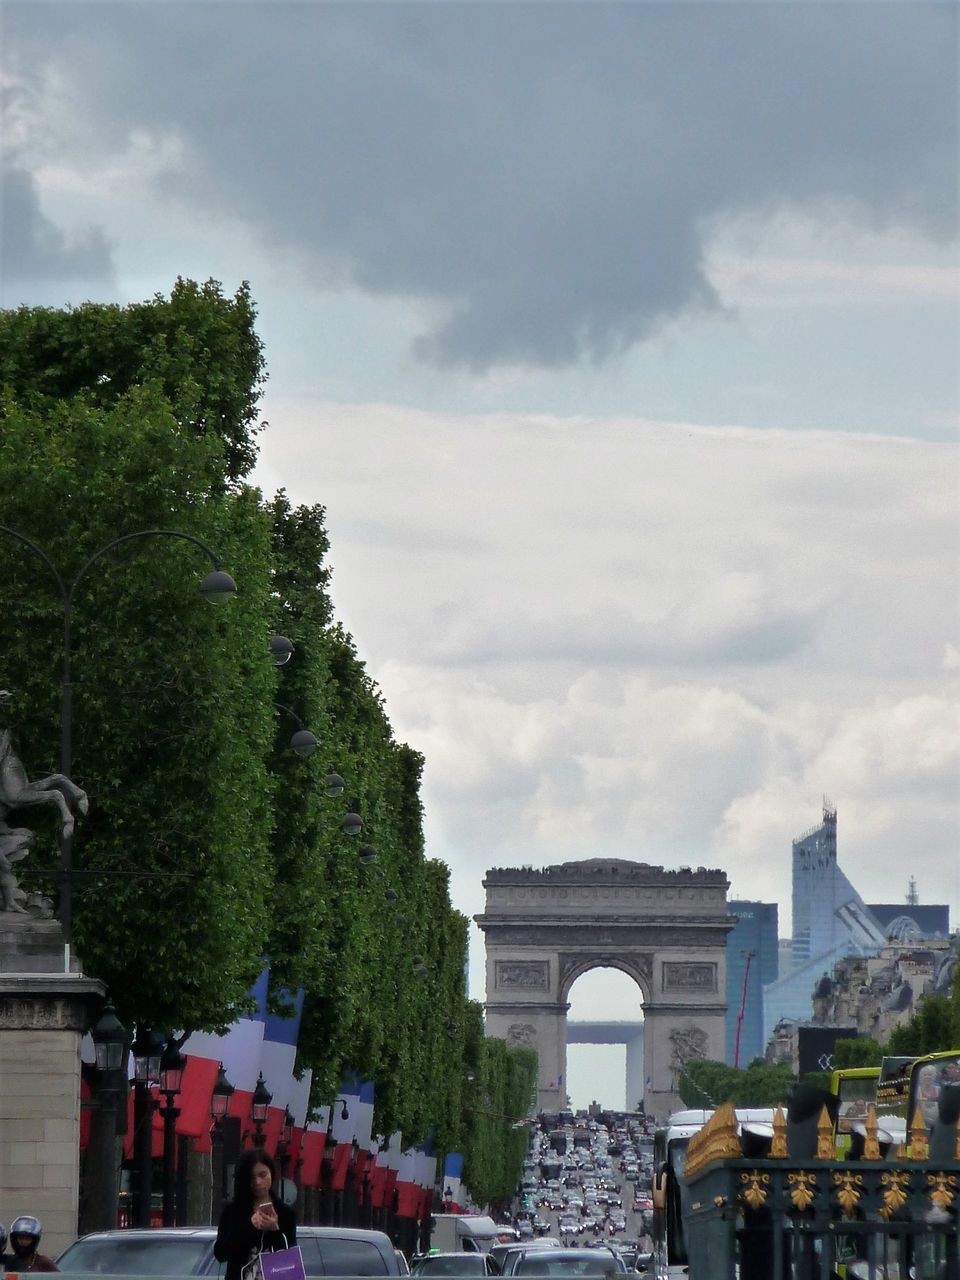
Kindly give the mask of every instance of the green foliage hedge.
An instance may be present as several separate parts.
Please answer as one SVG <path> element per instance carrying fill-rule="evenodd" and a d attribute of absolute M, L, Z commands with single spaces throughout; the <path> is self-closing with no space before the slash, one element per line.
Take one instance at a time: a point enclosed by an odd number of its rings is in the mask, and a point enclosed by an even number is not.
<path fill-rule="evenodd" d="M 464 1149 L 466 1183 L 481 1203 L 509 1195 L 519 1178 L 526 1138 L 503 1117 L 526 1115 L 535 1084 L 535 1056 L 483 1037 L 481 1007 L 466 998 L 467 920 L 450 904 L 448 868 L 423 852 L 420 754 L 395 739 L 380 694 L 331 608 L 323 506 L 293 508 L 283 492 L 268 500 L 245 480 L 256 458 L 257 406 L 266 371 L 247 287 L 229 298 L 217 283 L 178 281 L 170 296 L 123 308 L 89 305 L 65 311 L 26 308 L 0 313 L 0 520 L 43 546 L 68 582 L 98 549 L 122 534 L 147 529 L 178 529 L 210 545 L 239 584 L 238 596 L 224 609 L 210 609 L 195 588 L 210 565 L 200 550 L 180 538 L 137 539 L 98 558 L 78 586 L 73 613 L 73 778 L 91 795 L 91 814 L 78 825 L 73 859 L 84 875 L 74 882 L 75 940 L 86 971 L 107 981 L 122 1020 L 162 1029 L 223 1030 L 240 1012 L 265 959 L 270 959 L 272 1005 L 282 1010 L 288 989 L 305 989 L 298 1066 L 313 1071 L 313 1104 L 328 1102 L 349 1071 L 376 1083 L 377 1129 L 415 1143 L 433 1130 L 438 1151 Z M 0 683 L 16 696 L 7 718 L 31 777 L 58 771 L 62 607 L 53 577 L 39 559 L 4 535 Z M 57 864 L 54 823 L 41 815 L 42 836 L 24 867 L 24 884 L 52 891 L 36 874 Z M 315 732 L 321 747 L 305 761 L 288 749 L 294 722 L 273 705 L 286 705 Z M 271 633 L 286 634 L 297 648 L 292 662 L 277 670 L 267 652 Z M 339 820 L 348 806 L 365 818 L 360 840 L 343 835 Z M 346 795 L 328 799 L 322 778 L 334 769 L 347 781 Z M 358 844 L 376 845 L 377 867 L 360 865 Z"/>

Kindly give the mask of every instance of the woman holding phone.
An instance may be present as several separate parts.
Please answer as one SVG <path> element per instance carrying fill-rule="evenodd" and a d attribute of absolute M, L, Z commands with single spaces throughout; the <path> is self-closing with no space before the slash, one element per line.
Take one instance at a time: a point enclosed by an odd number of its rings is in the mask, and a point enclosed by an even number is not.
<path fill-rule="evenodd" d="M 281 1201 L 276 1194 L 276 1171 L 272 1158 L 262 1150 L 256 1148 L 242 1152 L 235 1165 L 233 1199 L 223 1207 L 213 1254 L 218 1261 L 226 1263 L 224 1280 L 259 1280 L 259 1254 L 296 1245 L 296 1219 L 292 1209 Z"/>

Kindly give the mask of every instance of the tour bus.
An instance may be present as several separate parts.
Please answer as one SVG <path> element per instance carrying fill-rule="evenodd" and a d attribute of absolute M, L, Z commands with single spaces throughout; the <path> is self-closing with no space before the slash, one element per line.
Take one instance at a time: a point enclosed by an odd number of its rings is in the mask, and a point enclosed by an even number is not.
<path fill-rule="evenodd" d="M 955 1049 L 918 1057 L 911 1065 L 907 1115 L 908 1123 L 912 1124 L 918 1106 L 927 1129 L 933 1130 L 938 1120 L 939 1105 L 944 1088 L 960 1084 L 960 1050 Z"/>
<path fill-rule="evenodd" d="M 685 1168 L 687 1151 L 690 1140 L 706 1123 L 714 1111 L 693 1109 L 672 1113 L 666 1125 L 656 1130 L 654 1142 L 653 1218 L 658 1280 L 687 1275 L 688 1258 L 684 1224 L 688 1208 L 687 1189 L 682 1176 Z M 740 1128 L 748 1124 L 753 1131 L 772 1130 L 773 1108 L 737 1108 L 736 1117 Z"/>
<path fill-rule="evenodd" d="M 880 1066 L 836 1069 L 831 1073 L 830 1090 L 838 1099 L 837 1119 L 835 1129 L 835 1147 L 838 1158 L 843 1158 L 851 1146 L 851 1134 L 855 1124 L 864 1122 L 867 1117 L 868 1105 L 876 1103 Z"/>

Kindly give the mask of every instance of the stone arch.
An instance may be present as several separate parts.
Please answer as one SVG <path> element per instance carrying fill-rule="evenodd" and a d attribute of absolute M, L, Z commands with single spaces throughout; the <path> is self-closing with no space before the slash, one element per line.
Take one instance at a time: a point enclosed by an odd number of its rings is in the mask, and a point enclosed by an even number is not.
<path fill-rule="evenodd" d="M 694 1055 L 723 1059 L 725 1038 L 725 937 L 736 921 L 727 912 L 728 879 L 723 871 L 701 868 L 672 870 L 628 860 L 594 859 L 544 868 L 492 869 L 485 876 L 486 909 L 475 918 L 486 938 L 486 1033 L 536 1048 L 539 1059 L 539 1110 L 556 1113 L 566 1105 L 566 1020 L 569 992 L 575 979 L 594 968 L 612 967 L 629 975 L 641 990 L 644 1015 L 644 1105 L 648 1113 L 663 1117 L 678 1105 L 677 1079 L 685 1061 Z"/>
<path fill-rule="evenodd" d="M 612 968 L 624 973 L 634 981 L 640 992 L 644 1006 L 650 998 L 650 974 L 630 957 L 623 958 L 613 955 L 599 956 L 567 957 L 567 966 L 560 973 L 560 1001 L 568 1004 L 570 991 L 577 980 L 590 971 L 601 968 Z"/>

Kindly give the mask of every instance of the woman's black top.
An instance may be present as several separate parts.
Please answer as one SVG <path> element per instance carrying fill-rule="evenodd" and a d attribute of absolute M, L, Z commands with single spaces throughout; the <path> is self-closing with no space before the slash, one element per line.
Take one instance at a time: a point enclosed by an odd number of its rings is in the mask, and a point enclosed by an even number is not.
<path fill-rule="evenodd" d="M 271 1196 L 277 1214 L 279 1231 L 261 1231 L 254 1228 L 250 1220 L 253 1212 L 252 1203 L 240 1208 L 233 1201 L 225 1205 L 221 1215 L 214 1250 L 215 1259 L 226 1264 L 224 1280 L 239 1280 L 242 1269 L 259 1253 L 292 1246 L 296 1243 L 296 1218 L 290 1207 Z"/>

